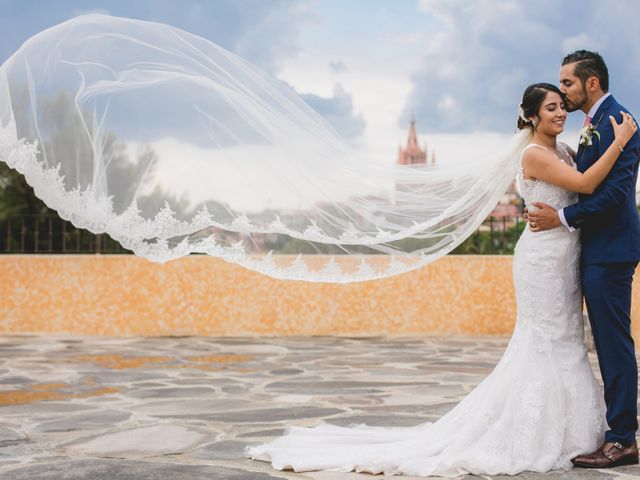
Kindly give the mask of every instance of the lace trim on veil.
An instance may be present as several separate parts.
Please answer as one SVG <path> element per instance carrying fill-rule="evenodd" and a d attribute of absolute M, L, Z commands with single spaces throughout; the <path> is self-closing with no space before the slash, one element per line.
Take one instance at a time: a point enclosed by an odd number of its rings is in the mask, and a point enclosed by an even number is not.
<path fill-rule="evenodd" d="M 516 176 L 519 154 L 531 135 L 523 130 L 493 158 L 464 160 L 454 168 L 429 170 L 379 168 L 342 150 L 344 143 L 324 124 L 322 118 L 280 82 L 211 42 L 166 25 L 99 15 L 87 15 L 72 19 L 34 36 L 0 67 L 0 159 L 24 175 L 40 199 L 77 227 L 107 234 L 137 255 L 159 263 L 194 253 L 209 254 L 277 278 L 344 283 L 382 278 L 417 269 L 449 253 L 477 230 Z M 157 78 L 166 81 L 183 81 L 170 106 L 195 108 L 188 96 L 193 88 L 208 88 L 198 97 L 210 101 L 204 114 L 217 125 L 226 119 L 243 133 L 227 139 L 228 129 L 216 136 L 203 126 L 193 144 L 206 139 L 213 151 L 220 140 L 232 141 L 230 149 L 263 142 L 281 156 L 265 165 L 250 157 L 245 171 L 259 165 L 265 177 L 280 167 L 285 174 L 278 185 L 286 189 L 294 178 L 291 196 L 306 188 L 330 206 L 305 210 L 300 207 L 289 219 L 287 210 L 261 210 L 262 217 L 239 210 L 213 213 L 193 195 L 189 215 L 178 216 L 167 201 L 168 195 L 160 196 L 159 207 L 145 206 L 128 196 L 129 186 L 135 190 L 143 184 L 141 178 L 116 177 L 122 189 L 114 190 L 107 180 L 109 153 L 102 152 L 111 131 L 123 133 L 123 118 L 130 114 L 129 90 L 144 94 L 143 82 L 151 88 Z M 340 200 L 331 197 L 334 177 L 313 178 L 313 167 L 325 160 L 334 167 L 340 162 L 333 157 L 335 152 L 346 155 L 341 173 L 349 175 L 334 187 L 350 194 L 352 179 L 378 187 L 394 173 L 396 184 L 405 187 L 396 199 L 369 189 Z M 245 240 L 255 241 L 253 234 L 273 234 L 290 238 L 294 256 L 255 252 Z M 82 105 L 69 101 L 69 126 L 80 125 L 76 130 L 57 130 L 56 113 L 42 114 L 43 109 L 56 101 L 56 92 L 67 92 L 69 100 L 82 93 Z M 172 157 L 189 173 L 187 195 L 200 160 L 176 156 Z M 225 153 L 210 160 L 209 175 L 219 175 L 216 162 L 237 162 Z M 323 250 L 340 254 L 302 255 L 319 244 L 336 248 Z M 208 197 L 226 208 L 229 194 L 216 191 L 217 197 Z M 142 133 L 119 146 L 126 149 L 147 138 Z M 312 152 L 309 158 L 292 157 L 303 144 Z M 146 108 L 149 103 L 140 101 L 134 108 Z M 17 120 L 13 108 L 20 104 Z M 152 38 L 152 43 L 138 40 Z"/>
<path fill-rule="evenodd" d="M 185 239 L 176 245 L 167 241 L 170 237 L 215 226 L 231 231 L 251 231 L 252 226 L 248 220 L 237 219 L 228 224 L 217 222 L 204 207 L 188 222 L 178 220 L 168 204 L 161 208 L 154 218 L 141 218 L 134 201 L 122 214 L 115 214 L 109 197 L 96 195 L 89 186 L 83 191 L 79 189 L 67 190 L 59 167 L 46 167 L 45 163 L 38 159 L 38 142 L 15 141 L 14 128 L 0 128 L 0 159 L 22 174 L 38 196 L 51 208 L 57 211 L 60 217 L 77 227 L 86 229 L 95 234 L 106 233 L 137 255 L 158 263 L 162 263 L 193 253 L 202 253 L 215 256 L 276 278 L 322 282 L 347 283 L 388 277 L 419 268 L 445 255 L 465 240 L 465 236 L 451 242 L 448 247 L 431 255 L 423 253 L 419 255 L 388 255 L 388 266 L 383 270 L 379 269 L 380 262 L 375 262 L 381 255 L 359 256 L 358 269 L 344 269 L 336 260 L 340 256 L 330 255 L 321 269 L 311 270 L 300 253 L 286 268 L 278 265 L 270 251 L 262 256 L 247 253 L 239 241 L 237 245 L 227 246 L 216 243 L 213 235 L 194 243 Z M 302 231 L 296 231 L 282 224 L 278 217 L 262 232 L 286 234 L 296 238 L 321 242 L 340 243 L 350 239 L 359 244 L 378 243 L 395 240 L 398 236 L 381 230 L 377 237 L 362 237 L 346 232 L 338 239 L 324 234 L 313 223 Z M 489 203 L 486 207 L 485 217 L 494 206 Z M 424 228 L 424 224 L 416 224 L 414 230 L 419 231 Z M 126 234 L 135 230 L 135 235 Z"/>

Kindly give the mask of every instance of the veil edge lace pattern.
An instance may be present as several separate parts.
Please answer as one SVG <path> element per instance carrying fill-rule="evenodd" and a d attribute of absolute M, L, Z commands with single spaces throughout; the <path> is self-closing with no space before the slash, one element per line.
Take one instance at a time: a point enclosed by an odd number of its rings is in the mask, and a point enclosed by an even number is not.
<path fill-rule="evenodd" d="M 107 234 L 139 256 L 161 263 L 193 253 L 208 254 L 279 279 L 340 283 L 378 279 L 417 269 L 451 252 L 479 227 L 516 176 L 520 153 L 530 139 L 529 129 L 520 132 L 496 154 L 481 158 L 461 159 L 454 165 L 433 170 L 370 164 L 288 88 L 242 59 L 201 38 L 167 25 L 102 15 L 82 15 L 33 36 L 0 67 L 0 159 L 25 176 L 39 198 L 76 227 Z M 201 164 L 188 157 L 155 155 L 145 164 L 141 155 L 132 162 L 121 158 L 168 126 L 159 121 L 154 125 L 154 107 L 147 104 L 162 83 L 178 88 L 166 108 L 178 112 L 203 112 L 207 115 L 187 123 L 182 144 L 205 145 L 211 157 L 198 181 L 216 180 L 216 172 L 230 166 L 242 174 L 256 172 L 275 179 L 275 190 L 286 191 L 290 198 L 308 192 L 317 202 L 257 211 L 233 206 L 231 195 L 217 190 L 209 200 L 195 197 L 195 184 L 178 189 L 178 196 L 189 208 L 176 212 L 176 192 L 155 188 L 152 199 L 141 197 L 147 170 L 176 164 L 196 178 Z M 227 160 L 226 153 L 259 144 L 266 158 Z M 267 248 L 264 238 L 288 245 L 284 253 Z M 129 123 L 128 117 L 142 117 L 145 129 Z M 124 132 L 134 139 L 115 140 L 111 132 Z M 394 191 L 389 194 L 382 186 L 394 176 Z M 263 202 L 271 193 L 265 189 L 255 194 Z M 64 104 L 60 92 L 72 92 L 68 105 Z M 201 130 L 202 118 L 211 119 Z M 190 94 L 198 87 L 199 98 Z"/>

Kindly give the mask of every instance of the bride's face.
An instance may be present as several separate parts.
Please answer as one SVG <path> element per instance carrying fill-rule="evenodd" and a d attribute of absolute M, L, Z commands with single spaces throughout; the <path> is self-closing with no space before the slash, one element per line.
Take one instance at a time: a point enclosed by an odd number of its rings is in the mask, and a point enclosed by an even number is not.
<path fill-rule="evenodd" d="M 564 130 L 564 126 L 567 116 L 567 112 L 564 100 L 558 93 L 549 91 L 546 96 L 539 110 L 538 114 L 536 130 L 540 133 L 551 135 L 558 135 Z"/>

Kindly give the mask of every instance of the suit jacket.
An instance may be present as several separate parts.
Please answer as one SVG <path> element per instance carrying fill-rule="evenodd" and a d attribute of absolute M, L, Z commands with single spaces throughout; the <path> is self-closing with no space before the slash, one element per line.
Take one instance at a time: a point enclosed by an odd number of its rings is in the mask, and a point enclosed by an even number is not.
<path fill-rule="evenodd" d="M 608 175 L 592 194 L 580 194 L 578 202 L 564 209 L 565 218 L 570 226 L 581 229 L 582 253 L 582 264 L 592 264 L 640 261 L 640 217 L 636 206 L 635 193 L 640 157 L 640 135 L 637 131 L 627 145 Z M 604 153 L 614 140 L 613 130 L 609 118 L 611 114 L 619 123 L 621 119 L 620 111 L 629 112 L 610 95 L 599 107 L 591 121 L 600 135 L 592 135 L 592 145 L 579 147 L 576 160 L 578 170 L 583 173 Z"/>

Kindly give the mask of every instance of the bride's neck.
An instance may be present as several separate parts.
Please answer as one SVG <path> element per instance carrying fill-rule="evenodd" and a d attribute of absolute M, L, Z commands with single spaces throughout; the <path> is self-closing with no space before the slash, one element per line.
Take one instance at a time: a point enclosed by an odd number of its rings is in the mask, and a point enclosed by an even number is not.
<path fill-rule="evenodd" d="M 532 138 L 532 142 L 554 149 L 556 148 L 557 144 L 557 135 L 550 135 L 542 134 L 538 132 L 534 132 L 534 134 Z"/>

